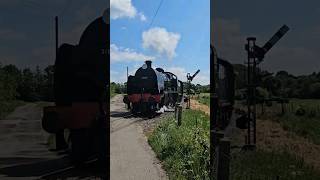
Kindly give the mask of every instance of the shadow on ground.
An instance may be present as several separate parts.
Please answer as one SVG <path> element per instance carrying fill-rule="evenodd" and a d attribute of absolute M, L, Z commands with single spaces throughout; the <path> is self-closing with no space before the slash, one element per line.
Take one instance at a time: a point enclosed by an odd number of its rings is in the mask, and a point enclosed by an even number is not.
<path fill-rule="evenodd" d="M 83 178 L 106 179 L 107 175 L 107 168 L 97 161 L 96 161 L 72 168 L 70 168 L 71 164 L 69 157 L 63 157 L 63 158 L 51 160 L 42 160 L 36 159 L 38 162 L 26 164 L 12 165 L 14 166 L 0 168 L 0 174 L 9 177 L 38 177 L 39 179 L 43 179 L 47 180 L 75 178 L 79 179 Z M 1 157 L 0 161 L 4 160 Z M 16 160 L 13 157 L 12 161 Z M 68 169 L 65 172 L 64 169 Z"/>

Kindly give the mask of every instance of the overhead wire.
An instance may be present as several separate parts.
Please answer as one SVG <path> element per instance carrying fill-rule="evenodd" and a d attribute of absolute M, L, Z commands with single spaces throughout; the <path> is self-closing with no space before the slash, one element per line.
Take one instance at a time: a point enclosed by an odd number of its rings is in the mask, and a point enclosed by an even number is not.
<path fill-rule="evenodd" d="M 155 17 L 156 17 L 163 2 L 163 0 L 161 0 L 154 15 L 149 25 L 149 29 L 148 27 L 149 30 L 152 25 L 154 21 Z"/>

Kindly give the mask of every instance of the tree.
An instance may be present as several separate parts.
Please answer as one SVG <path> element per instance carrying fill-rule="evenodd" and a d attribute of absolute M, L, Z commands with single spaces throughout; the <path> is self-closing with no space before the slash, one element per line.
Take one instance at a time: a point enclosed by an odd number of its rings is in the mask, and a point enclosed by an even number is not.
<path fill-rule="evenodd" d="M 26 101 L 34 101 L 38 100 L 35 93 L 36 91 L 35 85 L 36 85 L 34 78 L 34 74 L 32 72 L 29 68 L 27 68 L 22 71 L 22 80 L 20 84 L 19 85 L 18 90 L 20 95 L 19 99 Z"/>
<path fill-rule="evenodd" d="M 0 82 L 1 80 L 0 87 L 0 91 L 1 95 L 0 99 L 5 100 L 15 100 L 18 95 L 18 94 L 17 90 L 21 75 L 19 70 L 16 66 L 12 65 L 7 65 L 1 68 L 0 78 L 1 77 Z"/>

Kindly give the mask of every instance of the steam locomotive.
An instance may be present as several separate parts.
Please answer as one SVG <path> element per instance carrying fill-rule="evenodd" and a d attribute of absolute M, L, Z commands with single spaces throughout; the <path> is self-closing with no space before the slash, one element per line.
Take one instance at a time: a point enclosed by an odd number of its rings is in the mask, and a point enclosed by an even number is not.
<path fill-rule="evenodd" d="M 110 41 L 109 37 L 110 27 L 107 10 L 104 15 L 96 19 L 86 28 L 81 37 L 78 45 L 63 44 L 59 47 L 54 67 L 54 86 L 55 106 L 44 107 L 43 112 L 42 125 L 43 129 L 50 133 L 55 134 L 56 144 L 57 150 L 66 149 L 71 149 L 71 154 L 72 160 L 77 163 L 82 162 L 92 157 L 98 157 L 103 162 L 107 162 L 108 126 L 106 113 L 109 108 L 109 89 L 107 86 L 109 83 L 109 64 L 110 58 L 108 52 Z M 66 129 L 69 133 L 65 134 Z M 70 135 L 66 138 L 66 134 Z"/>
<path fill-rule="evenodd" d="M 182 101 L 183 95 L 183 82 L 179 80 L 176 75 L 170 72 L 166 72 L 161 68 L 152 69 L 152 61 L 146 61 L 145 64 L 136 71 L 134 76 L 130 75 L 127 82 L 127 94 L 124 98 L 123 101 L 131 111 L 133 114 L 137 114 L 151 116 L 153 115 L 162 108 L 173 108 L 178 102 Z"/>

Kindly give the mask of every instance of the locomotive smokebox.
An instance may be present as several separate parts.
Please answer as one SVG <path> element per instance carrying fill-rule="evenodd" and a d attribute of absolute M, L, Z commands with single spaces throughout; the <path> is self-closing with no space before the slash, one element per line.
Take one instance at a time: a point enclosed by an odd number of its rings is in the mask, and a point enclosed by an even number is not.
<path fill-rule="evenodd" d="M 145 62 L 146 66 L 147 64 L 147 68 L 151 68 L 152 62 L 153 61 L 148 60 L 146 61 Z"/>

